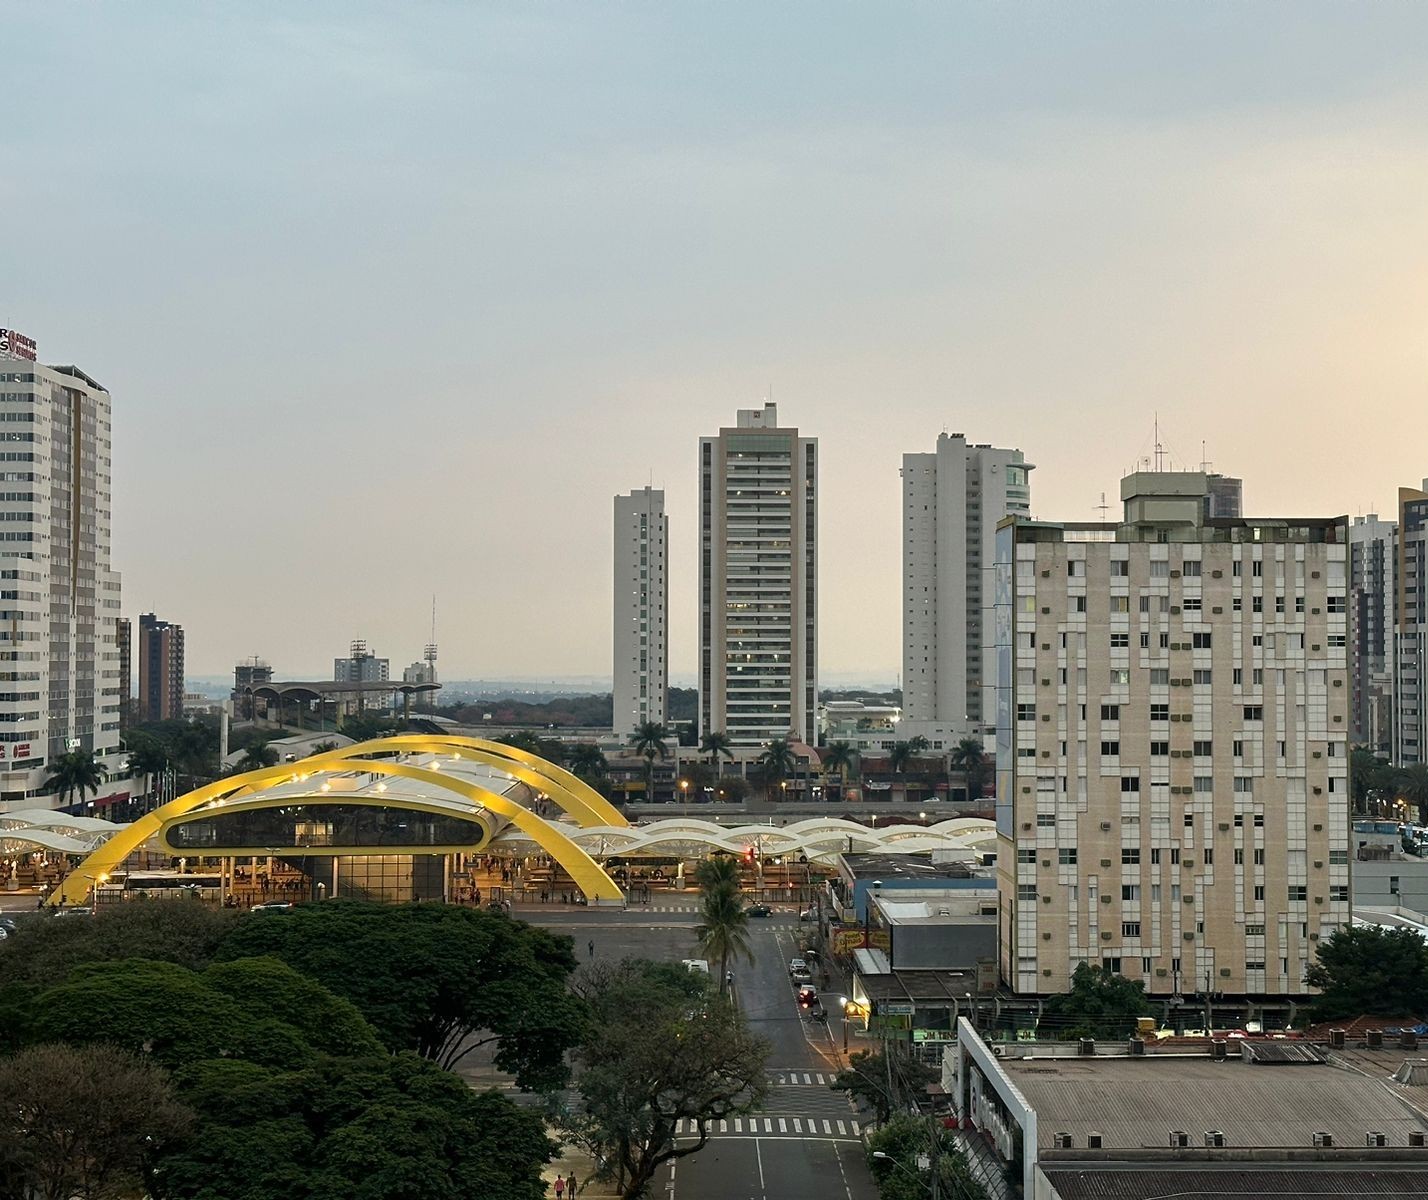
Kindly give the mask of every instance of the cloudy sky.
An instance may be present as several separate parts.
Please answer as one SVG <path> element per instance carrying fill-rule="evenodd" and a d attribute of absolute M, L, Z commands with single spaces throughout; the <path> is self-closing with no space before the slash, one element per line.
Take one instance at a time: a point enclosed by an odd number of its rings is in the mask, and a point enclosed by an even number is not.
<path fill-rule="evenodd" d="M 1428 73 L 1428 7 L 1420 4 L 786 4 L 156 3 L 68 5 L 0 0 L 6 98 L 0 123 L 0 322 L 36 336 L 44 360 L 79 363 L 115 394 L 115 551 L 128 613 L 152 609 L 187 626 L 191 673 L 220 673 L 256 651 L 289 677 L 323 673 L 353 635 L 402 664 L 419 655 L 436 593 L 444 676 L 593 676 L 609 673 L 611 495 L 650 482 L 667 490 L 672 535 L 672 668 L 694 669 L 696 442 L 772 391 L 784 421 L 822 439 L 822 666 L 827 675 L 890 679 L 899 667 L 899 458 L 948 430 L 1026 451 L 1038 517 L 1082 519 L 1151 446 L 1154 419 L 1175 459 L 1243 475 L 1251 513 L 1389 512 L 1396 487 L 1428 476 Z"/>

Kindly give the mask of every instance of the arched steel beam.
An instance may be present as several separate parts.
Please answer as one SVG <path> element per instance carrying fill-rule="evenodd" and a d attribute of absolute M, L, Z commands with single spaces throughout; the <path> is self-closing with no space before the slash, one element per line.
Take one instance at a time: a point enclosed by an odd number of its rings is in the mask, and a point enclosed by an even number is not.
<path fill-rule="evenodd" d="M 350 759 L 326 760 L 326 754 L 302 761 L 300 772 L 295 764 L 282 764 L 235 776 L 195 789 L 131 823 L 88 856 L 49 897 L 47 903 L 57 905 L 62 897 L 69 904 L 83 903 L 91 884 L 108 875 L 168 821 L 230 793 L 291 780 L 299 774 L 350 772 L 354 767 Z M 624 894 L 598 863 L 555 826 L 499 794 L 442 771 L 389 760 L 363 760 L 360 769 L 376 774 L 406 778 L 456 794 L 507 819 L 556 860 L 593 904 L 622 903 Z"/>
<path fill-rule="evenodd" d="M 582 826 L 605 825 L 627 826 L 629 822 L 614 806 L 580 778 L 543 758 L 507 744 L 455 735 L 403 734 L 356 743 L 301 760 L 303 764 L 318 763 L 333 759 L 352 759 L 385 752 L 434 753 L 450 750 L 467 760 L 494 767 L 548 795 Z"/>

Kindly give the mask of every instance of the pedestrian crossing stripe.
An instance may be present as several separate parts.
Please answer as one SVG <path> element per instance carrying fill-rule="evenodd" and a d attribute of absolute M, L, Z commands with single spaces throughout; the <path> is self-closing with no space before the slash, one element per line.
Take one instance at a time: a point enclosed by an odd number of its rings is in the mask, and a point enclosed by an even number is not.
<path fill-rule="evenodd" d="M 834 1081 L 835 1075 L 819 1072 L 785 1072 L 772 1075 L 772 1083 L 776 1086 L 827 1086 Z"/>
<path fill-rule="evenodd" d="M 764 1116 L 755 1115 L 744 1118 L 723 1119 L 709 1122 L 709 1136 L 727 1135 L 760 1136 L 778 1135 L 835 1138 L 856 1138 L 862 1133 L 859 1121 L 820 1117 Z M 697 1120 L 681 1118 L 676 1125 L 676 1136 L 697 1136 L 699 1131 Z"/>

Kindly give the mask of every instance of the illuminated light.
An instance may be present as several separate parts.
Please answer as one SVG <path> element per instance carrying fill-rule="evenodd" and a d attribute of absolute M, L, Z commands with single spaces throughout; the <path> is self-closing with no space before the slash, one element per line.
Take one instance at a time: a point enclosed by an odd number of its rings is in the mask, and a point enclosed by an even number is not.
<path fill-rule="evenodd" d="M 330 791 L 331 786 L 329 782 L 323 782 L 320 787 L 321 792 L 326 792 Z"/>

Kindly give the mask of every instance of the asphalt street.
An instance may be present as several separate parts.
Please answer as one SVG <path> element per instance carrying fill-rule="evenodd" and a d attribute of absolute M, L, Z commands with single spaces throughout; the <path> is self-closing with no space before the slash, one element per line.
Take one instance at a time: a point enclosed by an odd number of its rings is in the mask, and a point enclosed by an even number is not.
<path fill-rule="evenodd" d="M 677 1160 L 659 1174 L 650 1194 L 670 1200 L 875 1200 L 876 1189 L 869 1176 L 859 1135 L 863 1118 L 844 1095 L 827 1087 L 838 1067 L 842 1031 L 836 995 L 828 999 L 828 1024 L 809 1022 L 801 1012 L 787 970 L 787 960 L 797 952 L 798 923 L 794 911 L 775 911 L 774 917 L 750 921 L 754 961 L 734 964 L 737 995 L 753 1030 L 771 1043 L 768 1100 L 757 1113 L 720 1123 L 701 1151 Z M 674 895 L 628 911 L 521 905 L 515 915 L 572 935 L 580 959 L 595 957 L 637 956 L 678 959 L 699 957 L 692 931 L 698 920 L 694 897 Z M 681 1130 L 679 1144 L 695 1141 L 694 1129 Z"/>

